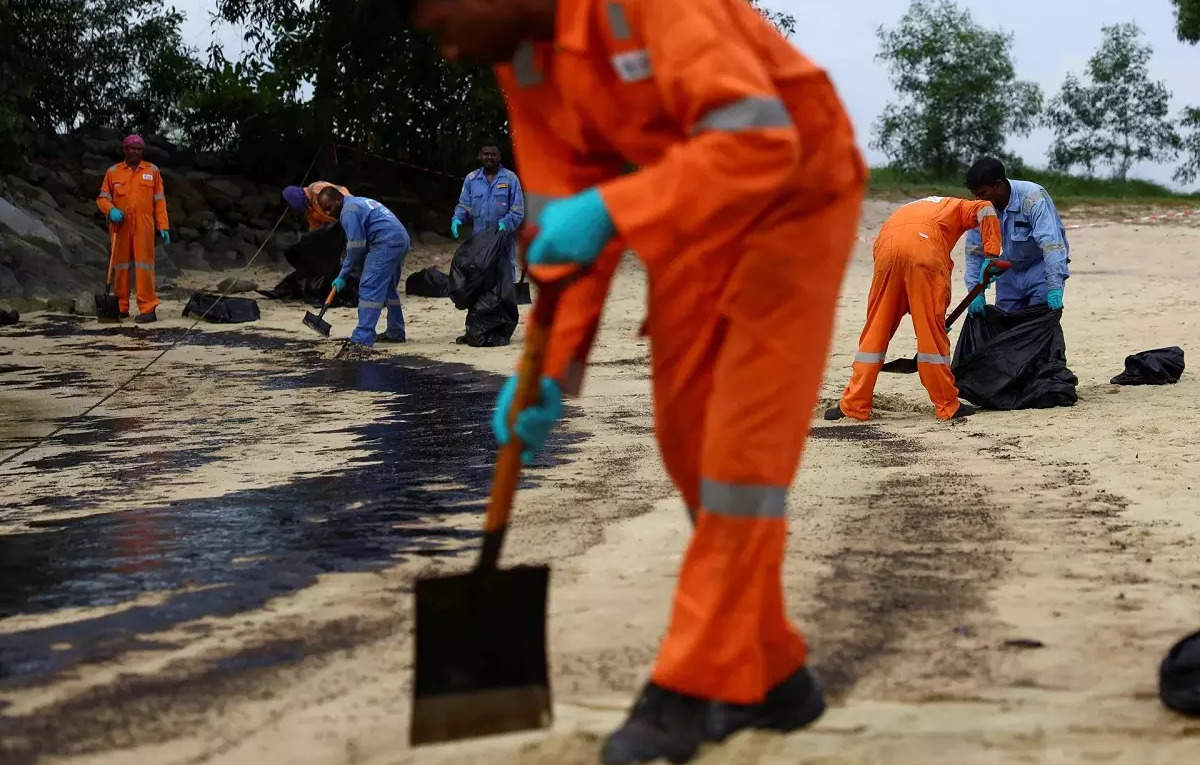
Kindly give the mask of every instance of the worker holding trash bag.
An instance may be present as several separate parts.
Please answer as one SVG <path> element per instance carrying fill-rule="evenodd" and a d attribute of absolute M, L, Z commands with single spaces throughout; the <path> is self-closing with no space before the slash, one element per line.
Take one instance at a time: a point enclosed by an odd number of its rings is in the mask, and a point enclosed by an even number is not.
<path fill-rule="evenodd" d="M 365 197 L 346 196 L 336 187 L 328 186 L 319 193 L 317 202 L 326 215 L 340 221 L 347 238 L 346 248 L 347 256 L 337 277 L 333 282 L 333 289 L 339 291 L 345 289 L 350 273 L 361 264 L 362 274 L 359 283 L 358 324 L 350 338 L 350 342 L 369 348 L 377 342 L 405 342 L 406 336 L 402 308 L 397 288 L 405 256 L 412 244 L 406 229 L 389 209 L 376 201 Z M 387 307 L 387 330 L 378 336 L 376 328 L 381 312 Z"/>
<path fill-rule="evenodd" d="M 874 386 L 884 364 L 888 345 L 905 314 L 911 314 L 917 341 L 917 370 L 940 419 L 962 418 L 975 412 L 975 407 L 960 401 L 951 368 L 950 340 L 946 326 L 946 314 L 951 295 L 952 250 L 965 231 L 980 231 L 983 251 L 991 259 L 1001 255 L 1001 236 L 997 213 L 990 202 L 944 197 L 931 197 L 906 204 L 895 211 L 884 224 L 874 244 L 874 271 L 868 299 L 866 325 L 862 331 L 853 364 L 853 373 L 839 404 L 825 411 L 825 420 L 848 418 L 867 421 L 872 410 Z"/>
<path fill-rule="evenodd" d="M 487 139 L 481 147 L 479 157 L 481 166 L 467 175 L 462 186 L 460 197 L 452 215 L 450 231 L 454 239 L 459 239 L 461 226 L 467 222 L 471 222 L 476 232 L 496 230 L 500 232 L 515 232 L 521 225 L 525 216 L 523 192 L 519 178 L 514 172 L 502 166 L 499 144 L 495 139 Z M 516 280 L 516 252 L 515 238 L 507 256 L 511 282 Z"/>
<path fill-rule="evenodd" d="M 648 272 L 648 314 L 657 434 L 666 466 L 694 522 L 669 625 L 651 677 L 624 724 L 604 741 L 602 758 L 605 763 L 688 760 L 704 741 L 719 741 L 744 728 L 792 731 L 813 722 L 824 710 L 822 692 L 806 668 L 807 644 L 786 615 L 781 575 L 787 531 L 787 494 L 806 438 L 831 337 L 838 290 L 855 238 L 866 174 L 846 112 L 825 72 L 789 45 L 745 0 L 417 0 L 416 22 L 433 33 L 446 56 L 494 63 L 507 100 L 529 224 L 528 262 L 546 280 L 569 265 L 585 270 L 562 293 L 550 333 L 538 404 L 521 411 L 514 425 L 529 458 L 541 447 L 562 411 L 562 394 L 579 393 L 584 365 L 618 260 L 626 247 L 638 253 Z M 511 438 L 505 419 L 516 388 L 511 379 L 501 392 L 493 425 L 502 443 Z"/>

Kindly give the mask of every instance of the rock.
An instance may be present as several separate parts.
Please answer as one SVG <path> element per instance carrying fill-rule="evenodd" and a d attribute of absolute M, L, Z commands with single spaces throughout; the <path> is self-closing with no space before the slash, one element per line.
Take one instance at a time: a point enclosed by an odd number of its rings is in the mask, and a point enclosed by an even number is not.
<path fill-rule="evenodd" d="M 8 176 L 7 182 L 10 192 L 24 199 L 27 203 L 40 202 L 51 209 L 58 209 L 58 203 L 48 191 L 25 181 L 15 176 Z"/>
<path fill-rule="evenodd" d="M 223 294 L 235 294 L 255 291 L 258 287 L 256 283 L 252 281 L 241 279 L 237 279 L 233 277 L 229 277 L 218 283 L 217 290 Z"/>
<path fill-rule="evenodd" d="M 224 270 L 238 266 L 241 261 L 241 257 L 239 253 L 231 249 L 232 250 L 214 251 L 210 251 L 205 254 L 205 258 L 213 270 Z"/>
<path fill-rule="evenodd" d="M 143 150 L 143 159 L 160 167 L 171 162 L 170 154 L 162 148 L 148 143 Z"/>
<path fill-rule="evenodd" d="M 181 273 L 181 269 L 175 262 L 173 258 L 173 253 L 176 247 L 165 247 L 160 244 L 155 248 L 155 257 L 156 275 L 160 277 L 173 277 L 177 276 Z"/>
<path fill-rule="evenodd" d="M 292 231 L 278 231 L 273 238 L 271 242 L 271 247 L 274 251 L 281 252 L 285 251 L 300 241 L 300 233 Z"/>
<path fill-rule="evenodd" d="M 208 188 L 216 191 L 232 200 L 239 200 L 244 196 L 243 189 L 237 183 L 227 178 L 213 178 L 205 184 Z"/>
<path fill-rule="evenodd" d="M 23 238 L 35 240 L 48 245 L 52 245 L 51 249 L 61 249 L 62 243 L 58 236 L 43 223 L 27 211 L 13 205 L 4 199 L 0 197 L 0 232 L 11 232 Z"/>
<path fill-rule="evenodd" d="M 39 164 L 32 162 L 28 163 L 26 175 L 33 184 L 40 186 L 45 186 L 47 180 L 51 177 L 52 173 L 49 169 Z"/>
<path fill-rule="evenodd" d="M 74 309 L 74 299 L 66 297 L 57 296 L 49 298 L 46 302 L 46 310 L 57 313 L 72 313 Z"/>
<path fill-rule="evenodd" d="M 47 190 L 56 195 L 76 195 L 79 191 L 78 183 L 75 177 L 69 173 L 61 170 L 50 173 L 42 184 Z"/>
<path fill-rule="evenodd" d="M 237 251 L 241 258 L 240 262 L 247 262 L 259 252 L 259 247 L 247 242 L 238 242 L 234 245 L 234 249 Z"/>
<path fill-rule="evenodd" d="M 423 245 L 430 246 L 440 246 L 453 244 L 453 240 L 438 234 L 432 231 L 424 231 L 417 236 L 417 240 Z"/>
<path fill-rule="evenodd" d="M 104 277 L 102 268 L 79 265 L 71 266 L 64 262 L 62 258 L 48 253 L 31 243 L 10 234 L 3 234 L 0 245 L 13 260 L 12 271 L 23 288 L 25 298 L 47 298 L 71 294 L 101 282 Z"/>
<path fill-rule="evenodd" d="M 176 248 L 173 257 L 174 262 L 182 269 L 208 271 L 213 269 L 206 259 L 203 245 L 197 242 L 193 242 L 184 247 Z"/>
<path fill-rule="evenodd" d="M 81 139 L 82 145 L 91 152 L 98 155 L 111 155 L 120 147 L 118 142 L 89 137 L 85 137 Z"/>
<path fill-rule="evenodd" d="M 102 180 L 103 175 L 115 162 L 112 157 L 95 154 L 84 154 L 81 159 L 84 168 L 86 172 L 92 175 L 99 174 Z M 95 185 L 98 189 L 99 182 Z"/>
<path fill-rule="evenodd" d="M 237 238 L 249 243 L 257 245 L 262 241 L 263 232 L 254 229 L 243 223 L 239 223 L 235 229 Z"/>
<path fill-rule="evenodd" d="M 87 316 L 95 316 L 96 312 L 95 293 L 85 290 L 79 292 L 75 297 L 73 303 L 73 312 L 78 315 Z"/>
<path fill-rule="evenodd" d="M 5 264 L 0 264 L 0 298 L 22 298 L 24 295 L 24 289 L 11 268 Z"/>
<path fill-rule="evenodd" d="M 209 229 L 219 224 L 218 218 L 214 212 L 210 210 L 204 210 L 197 214 L 201 229 Z"/>
<path fill-rule="evenodd" d="M 198 240 L 200 237 L 200 233 L 197 229 L 184 226 L 174 230 L 182 242 L 190 242 Z"/>

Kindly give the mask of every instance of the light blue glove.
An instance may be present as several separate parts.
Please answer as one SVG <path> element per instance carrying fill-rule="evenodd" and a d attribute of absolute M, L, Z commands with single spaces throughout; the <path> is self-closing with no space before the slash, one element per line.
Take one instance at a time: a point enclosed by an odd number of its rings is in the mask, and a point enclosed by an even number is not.
<path fill-rule="evenodd" d="M 589 264 L 596 259 L 616 233 L 615 227 L 598 190 L 591 188 L 577 195 L 548 204 L 537 221 L 540 231 L 530 246 L 528 252 L 528 262 L 533 265 L 570 263 Z"/>
<path fill-rule="evenodd" d="M 115 207 L 110 209 L 109 216 L 110 221 L 114 223 L 120 223 L 123 219 L 123 214 L 121 210 Z"/>
<path fill-rule="evenodd" d="M 1064 306 L 1063 301 L 1063 289 L 1053 289 L 1048 291 L 1047 296 L 1047 304 L 1051 310 L 1062 310 Z"/>
<path fill-rule="evenodd" d="M 974 298 L 968 306 L 968 314 L 976 316 L 983 316 L 986 312 L 986 306 L 987 304 L 984 295 L 980 294 Z"/>
<path fill-rule="evenodd" d="M 524 448 L 521 457 L 523 463 L 528 464 L 544 445 L 553 425 L 563 414 L 563 393 L 557 381 L 543 377 L 540 384 L 540 399 L 538 403 L 525 409 L 517 416 L 514 429 Z M 492 428 L 498 442 L 503 445 L 509 442 L 508 415 L 516 392 L 517 378 L 514 374 L 507 380 L 498 397 L 492 420 Z"/>
<path fill-rule="evenodd" d="M 170 245 L 171 241 L 169 231 L 165 229 L 160 231 L 160 233 L 162 240 L 165 245 Z"/>
<path fill-rule="evenodd" d="M 346 288 L 347 284 L 346 279 L 340 276 L 333 280 L 332 287 L 336 292 L 340 292 Z"/>
<path fill-rule="evenodd" d="M 457 240 L 460 236 L 460 228 L 463 222 L 459 219 L 456 218 L 452 220 L 450 227 L 451 234 L 453 239 Z"/>
<path fill-rule="evenodd" d="M 994 258 L 985 258 L 981 264 L 979 279 L 982 282 L 987 271 L 988 266 L 993 262 Z M 1004 273 L 993 274 L 990 279 L 987 280 L 987 286 L 991 287 Z"/>
<path fill-rule="evenodd" d="M 498 231 L 502 233 L 508 230 L 506 223 L 503 221 L 498 222 Z"/>

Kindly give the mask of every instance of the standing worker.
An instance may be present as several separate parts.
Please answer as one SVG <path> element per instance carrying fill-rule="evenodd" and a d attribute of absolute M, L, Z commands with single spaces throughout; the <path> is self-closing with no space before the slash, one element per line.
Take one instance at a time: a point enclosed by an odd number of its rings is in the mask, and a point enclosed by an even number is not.
<path fill-rule="evenodd" d="M 321 190 L 332 185 L 344 196 L 351 196 L 351 192 L 344 186 L 336 185 L 326 181 L 316 181 L 306 186 L 286 186 L 282 192 L 282 197 L 293 212 L 304 215 L 310 231 L 316 230 L 330 224 L 335 223 L 337 219 L 326 215 L 317 203 L 317 198 Z"/>
<path fill-rule="evenodd" d="M 164 244 L 170 244 L 169 223 L 161 174 L 156 166 L 142 160 L 145 143 L 141 136 L 134 134 L 123 139 L 124 162 L 114 165 L 107 170 L 97 198 L 97 206 L 108 219 L 110 232 L 115 242 L 110 254 L 113 260 L 113 285 L 116 292 L 121 319 L 129 316 L 130 270 L 134 270 L 138 308 L 137 323 L 156 322 L 157 297 L 155 279 L 155 229 L 159 232 Z"/>
<path fill-rule="evenodd" d="M 367 348 L 372 347 L 376 341 L 402 343 L 407 341 L 402 309 L 397 287 L 405 256 L 412 244 L 406 229 L 389 209 L 376 201 L 365 197 L 346 196 L 337 188 L 331 185 L 322 189 L 317 198 L 317 203 L 325 214 L 341 223 L 347 238 L 347 256 L 337 277 L 333 282 L 333 290 L 345 290 L 348 275 L 361 264 L 362 272 L 359 284 L 358 323 L 350 338 L 351 342 Z M 375 328 L 385 304 L 387 308 L 387 330 L 378 336 Z"/>
<path fill-rule="evenodd" d="M 1069 277 L 1069 246 L 1063 225 L 1051 197 L 1043 187 L 1031 182 L 1007 179 L 1004 164 L 996 158 L 986 157 L 975 162 L 966 174 L 966 187 L 976 199 L 989 200 L 999 214 L 1005 257 L 1013 264 L 996 286 L 996 306 L 1004 311 L 1010 312 L 1038 305 L 1046 305 L 1053 310 L 1062 310 L 1065 282 Z M 965 282 L 969 291 L 980 282 L 984 253 L 979 231 L 968 232 L 966 244 Z M 981 294 L 970 305 L 970 312 L 977 315 L 984 313 L 986 302 Z"/>
<path fill-rule="evenodd" d="M 847 114 L 825 72 L 793 48 L 745 0 L 417 0 L 416 22 L 436 35 L 445 56 L 495 63 L 505 93 L 535 234 L 526 254 L 531 265 L 570 263 L 588 270 L 562 293 L 547 349 L 539 403 L 519 413 L 514 427 L 529 454 L 540 448 L 562 411 L 562 391 L 576 393 L 612 277 L 624 248 L 636 250 L 648 272 L 648 318 L 657 435 L 666 466 L 694 521 L 671 617 L 652 675 L 623 725 L 604 740 L 604 763 L 689 760 L 703 741 L 719 741 L 744 728 L 796 731 L 824 712 L 823 694 L 806 668 L 807 644 L 786 616 L 781 570 L 787 533 L 787 496 L 806 438 L 831 337 L 838 289 L 855 239 L 866 174 Z M 502 444 L 510 437 L 505 419 L 516 388 L 511 378 L 499 396 L 493 426 Z"/>
<path fill-rule="evenodd" d="M 951 295 L 952 250 L 965 231 L 980 232 L 983 252 L 990 258 L 1000 257 L 1001 237 L 997 213 L 990 202 L 938 197 L 930 197 L 904 205 L 894 212 L 882 227 L 874 245 L 874 272 L 868 300 L 867 317 L 853 365 L 853 374 L 839 405 L 825 411 L 825 420 L 836 420 L 845 417 L 866 421 L 872 410 L 874 388 L 890 341 L 905 314 L 910 312 L 917 338 L 919 376 L 934 405 L 938 419 L 958 419 L 975 413 L 975 406 L 960 402 L 951 368 L 950 341 L 945 321 Z"/>
<path fill-rule="evenodd" d="M 466 176 L 451 222 L 451 235 L 458 240 L 462 223 L 471 221 L 476 231 L 489 230 L 493 225 L 500 231 L 516 231 L 525 218 L 524 197 L 520 182 L 516 174 L 502 166 L 499 145 L 495 140 L 488 140 L 481 147 L 479 157 L 482 166 Z M 516 253 L 515 240 L 509 254 L 509 267 L 511 280 L 516 281 Z"/>

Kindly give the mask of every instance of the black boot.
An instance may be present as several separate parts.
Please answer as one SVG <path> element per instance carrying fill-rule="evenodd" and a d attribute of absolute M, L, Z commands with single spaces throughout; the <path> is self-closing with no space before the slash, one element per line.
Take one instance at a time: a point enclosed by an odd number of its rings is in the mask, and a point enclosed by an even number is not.
<path fill-rule="evenodd" d="M 122 311 L 118 313 L 118 318 L 121 319 L 129 318 L 130 314 L 128 311 Z"/>
<path fill-rule="evenodd" d="M 705 722 L 710 701 L 669 691 L 653 683 L 648 683 L 641 693 L 624 724 L 604 740 L 601 759 L 604 765 L 621 765 L 650 762 L 663 757 L 673 763 L 685 763 L 695 754 L 705 735 Z"/>
<path fill-rule="evenodd" d="M 711 702 L 706 723 L 705 738 L 710 741 L 721 741 L 740 730 L 751 728 L 788 732 L 794 731 L 806 726 L 821 716 L 825 709 L 824 697 L 819 685 L 806 668 L 802 667 L 789 677 L 771 689 L 762 703 L 745 705 L 716 702 Z"/>
<path fill-rule="evenodd" d="M 840 408 L 840 404 L 826 410 L 824 413 L 824 419 L 828 421 L 833 421 L 842 419 L 846 417 L 844 413 Z"/>
<path fill-rule="evenodd" d="M 377 334 L 376 339 L 376 343 L 406 343 L 406 337 L 393 338 L 386 333 Z"/>
<path fill-rule="evenodd" d="M 960 406 L 951 419 L 960 419 L 968 417 L 974 414 L 978 411 L 977 407 L 965 402 L 960 402 Z"/>
<path fill-rule="evenodd" d="M 134 318 L 134 322 L 140 324 L 157 322 L 156 311 L 153 310 L 146 313 L 140 313 Z"/>

